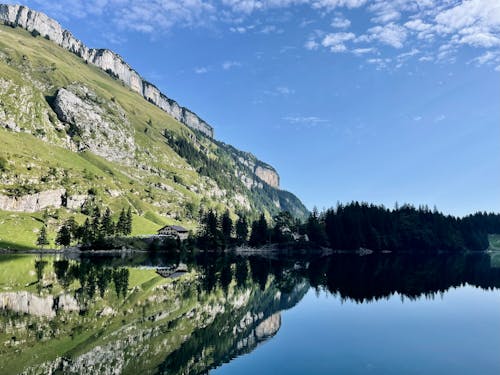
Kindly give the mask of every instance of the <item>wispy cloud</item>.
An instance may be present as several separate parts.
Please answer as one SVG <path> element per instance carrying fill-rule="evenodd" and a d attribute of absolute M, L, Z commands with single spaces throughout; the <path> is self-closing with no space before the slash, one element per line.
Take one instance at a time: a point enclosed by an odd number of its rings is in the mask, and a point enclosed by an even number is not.
<path fill-rule="evenodd" d="M 195 73 L 198 74 L 204 74 L 208 73 L 210 69 L 208 68 L 210 67 L 196 67 L 194 70 Z"/>
<path fill-rule="evenodd" d="M 500 49 L 500 7 L 497 0 L 257 0 L 51 0 L 26 0 L 27 5 L 43 11 L 60 20 L 90 18 L 103 29 L 103 37 L 112 44 L 119 44 L 123 42 L 120 32 L 127 31 L 148 34 L 156 38 L 177 28 L 203 28 L 217 26 L 236 34 L 258 33 L 279 34 L 289 30 L 267 15 L 276 10 L 284 14 L 288 8 L 309 7 L 311 11 L 307 18 L 298 23 L 297 29 L 305 31 L 313 22 L 316 28 L 330 19 L 322 35 L 312 35 L 308 29 L 301 44 L 310 51 L 325 49 L 335 53 L 352 51 L 354 55 L 361 56 L 371 49 L 377 49 L 382 58 L 392 58 L 398 65 L 397 50 L 417 48 L 422 52 L 421 56 L 411 56 L 418 62 L 454 62 L 462 48 L 469 47 L 479 50 L 478 56 L 484 56 L 474 61 L 477 66 L 486 65 L 499 66 L 500 62 L 491 59 L 483 63 L 486 52 L 497 53 Z M 354 8 L 372 22 L 366 26 L 357 25 L 356 29 L 351 29 L 351 20 L 345 17 L 344 10 Z"/>
<path fill-rule="evenodd" d="M 344 29 L 350 27 L 351 23 L 351 21 L 346 18 L 345 18 L 342 16 L 337 16 L 332 20 L 331 25 L 331 26 L 335 28 L 339 28 Z"/>
<path fill-rule="evenodd" d="M 441 114 L 439 115 L 434 118 L 434 122 L 436 122 L 436 123 L 444 121 L 446 118 L 447 117 L 443 114 Z"/>
<path fill-rule="evenodd" d="M 240 67 L 242 65 L 240 62 L 236 61 L 224 61 L 222 64 L 222 68 L 225 70 L 229 70 L 236 67 Z"/>
<path fill-rule="evenodd" d="M 329 121 L 325 119 L 315 116 L 286 116 L 282 118 L 282 119 L 290 124 L 291 124 L 298 127 L 298 126 L 305 127 L 315 127 L 321 125 L 328 125 Z"/>

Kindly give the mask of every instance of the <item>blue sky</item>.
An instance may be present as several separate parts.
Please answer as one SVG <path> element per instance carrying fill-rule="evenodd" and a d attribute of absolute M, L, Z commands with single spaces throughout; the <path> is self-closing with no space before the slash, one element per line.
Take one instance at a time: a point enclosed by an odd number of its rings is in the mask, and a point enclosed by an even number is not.
<path fill-rule="evenodd" d="M 500 3 L 496 0 L 231 0 L 142 0 L 34 1 L 24 3 L 57 19 L 90 47 L 105 47 L 117 51 L 140 73 L 181 104 L 193 110 L 215 127 L 217 138 L 253 153 L 276 167 L 281 175 L 282 187 L 297 194 L 309 208 L 333 206 L 338 201 L 361 200 L 393 206 L 394 201 L 433 205 L 446 212 L 462 215 L 475 210 L 500 211 Z"/>

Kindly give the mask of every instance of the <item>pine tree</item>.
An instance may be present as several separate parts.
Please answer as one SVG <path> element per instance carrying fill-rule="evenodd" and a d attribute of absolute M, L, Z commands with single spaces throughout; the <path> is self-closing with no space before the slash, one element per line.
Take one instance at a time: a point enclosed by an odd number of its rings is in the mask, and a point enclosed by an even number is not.
<path fill-rule="evenodd" d="M 45 223 L 40 230 L 39 234 L 37 238 L 36 244 L 37 244 L 42 250 L 44 246 L 49 244 L 49 241 L 47 235 L 47 229 Z"/>
<path fill-rule="evenodd" d="M 118 221 L 116 225 L 116 234 L 126 235 L 127 219 L 127 215 L 123 207 L 120 213 Z"/>
<path fill-rule="evenodd" d="M 69 246 L 71 242 L 71 231 L 69 227 L 65 224 L 59 229 L 55 242 L 56 244 L 62 246 Z"/>
<path fill-rule="evenodd" d="M 89 244 L 93 242 L 94 240 L 94 235 L 91 224 L 89 219 L 88 217 L 80 230 L 81 234 L 81 239 L 83 244 Z"/>
<path fill-rule="evenodd" d="M 132 212 L 130 206 L 127 211 L 125 224 L 127 224 L 124 227 L 125 231 L 124 235 L 130 235 L 132 232 Z"/>
<path fill-rule="evenodd" d="M 101 227 L 99 218 L 97 216 L 95 217 L 94 217 L 91 223 L 92 242 L 98 239 L 102 239 L 104 235 L 103 234 L 101 231 Z"/>
<path fill-rule="evenodd" d="M 229 211 L 226 211 L 223 215 L 221 219 L 221 226 L 222 232 L 226 246 L 230 243 L 233 227 L 233 223 L 231 218 L 230 217 Z"/>
<path fill-rule="evenodd" d="M 113 236 L 115 232 L 115 227 L 111 216 L 111 212 L 109 208 L 108 206 L 102 218 L 100 225 L 100 231 L 102 234 L 102 236 L 109 237 Z"/>
<path fill-rule="evenodd" d="M 261 214 L 259 220 L 252 223 L 252 230 L 249 243 L 253 247 L 265 245 L 268 241 L 268 226 L 264 214 Z"/>
<path fill-rule="evenodd" d="M 247 220 L 245 216 L 240 216 L 236 224 L 236 236 L 238 243 L 242 244 L 247 242 L 248 235 L 248 225 Z"/>
<path fill-rule="evenodd" d="M 79 230 L 78 232 L 79 227 L 74 217 L 71 217 L 67 219 L 65 225 L 69 228 L 72 238 L 77 238 Z"/>

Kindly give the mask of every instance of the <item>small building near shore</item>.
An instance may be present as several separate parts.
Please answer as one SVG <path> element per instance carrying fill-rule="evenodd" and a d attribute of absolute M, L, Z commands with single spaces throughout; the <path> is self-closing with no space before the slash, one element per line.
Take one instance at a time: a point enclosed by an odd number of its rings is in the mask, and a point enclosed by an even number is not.
<path fill-rule="evenodd" d="M 177 239 L 177 238 L 183 241 L 187 239 L 189 235 L 189 230 L 181 226 L 173 225 L 168 225 L 158 230 L 158 235 L 163 236 L 165 236 Z"/>

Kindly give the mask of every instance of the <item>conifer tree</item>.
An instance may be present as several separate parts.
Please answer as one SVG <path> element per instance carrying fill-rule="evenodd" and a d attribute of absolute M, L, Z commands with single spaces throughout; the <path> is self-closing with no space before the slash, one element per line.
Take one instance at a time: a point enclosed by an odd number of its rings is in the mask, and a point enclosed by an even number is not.
<path fill-rule="evenodd" d="M 127 224 L 124 227 L 125 231 L 124 234 L 126 235 L 130 235 L 132 232 L 132 214 L 131 207 L 129 207 L 127 211 L 125 224 Z"/>
<path fill-rule="evenodd" d="M 65 223 L 59 230 L 57 234 L 55 242 L 57 245 L 64 246 L 69 246 L 71 242 L 71 231 L 68 225 Z"/>
<path fill-rule="evenodd" d="M 94 235 L 91 224 L 89 218 L 87 218 L 84 223 L 80 230 L 81 234 L 81 239 L 83 244 L 88 244 L 93 242 L 94 240 Z"/>
<path fill-rule="evenodd" d="M 127 224 L 127 215 L 124 208 L 123 210 L 123 207 L 120 213 L 118 221 L 116 225 L 116 233 L 119 234 L 124 235 L 126 234 Z"/>
<path fill-rule="evenodd" d="M 49 245 L 49 242 L 47 234 L 47 229 L 45 223 L 40 230 L 39 234 L 37 238 L 36 244 L 42 249 L 43 249 L 45 245 Z"/>
<path fill-rule="evenodd" d="M 248 236 L 248 225 L 247 220 L 245 216 L 240 216 L 236 224 L 236 237 L 239 244 L 241 244 L 246 243 Z"/>
<path fill-rule="evenodd" d="M 74 216 L 70 217 L 66 220 L 65 225 L 69 228 L 72 238 L 77 238 L 78 236 L 78 231 L 79 227 L 74 217 L 72 217 Z"/>
<path fill-rule="evenodd" d="M 231 218 L 228 210 L 226 210 L 221 219 L 221 226 L 222 232 L 226 246 L 230 243 L 233 227 L 233 222 Z"/>
<path fill-rule="evenodd" d="M 102 218 L 100 225 L 100 231 L 102 234 L 102 236 L 106 236 L 109 237 L 113 236 L 115 232 L 115 227 L 111 216 L 111 212 L 108 206 Z"/>
<path fill-rule="evenodd" d="M 268 237 L 268 226 L 264 214 L 261 214 L 259 220 L 252 223 L 252 230 L 249 242 L 251 246 L 261 246 L 267 243 L 269 238 Z"/>

